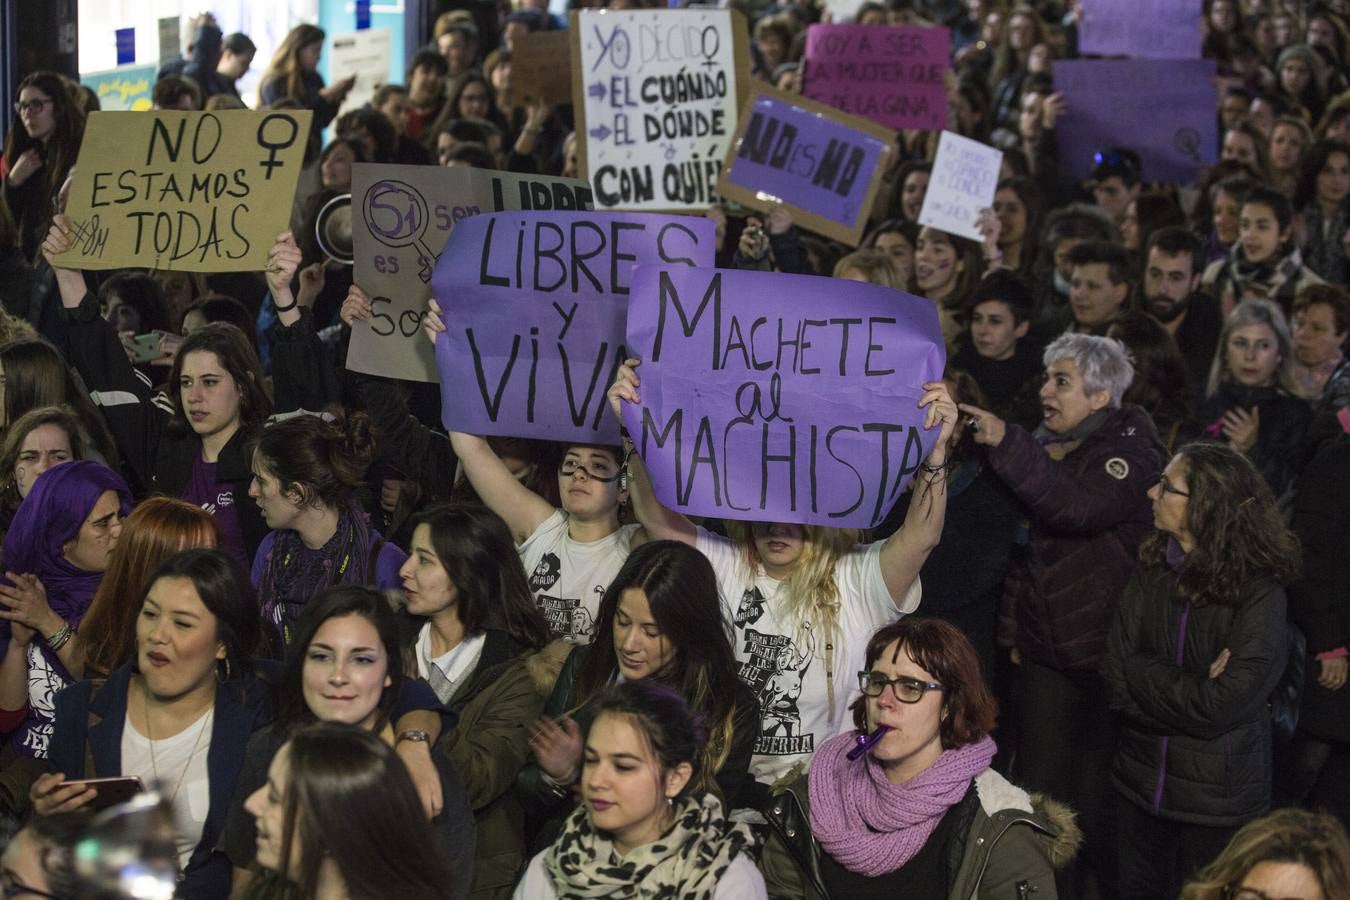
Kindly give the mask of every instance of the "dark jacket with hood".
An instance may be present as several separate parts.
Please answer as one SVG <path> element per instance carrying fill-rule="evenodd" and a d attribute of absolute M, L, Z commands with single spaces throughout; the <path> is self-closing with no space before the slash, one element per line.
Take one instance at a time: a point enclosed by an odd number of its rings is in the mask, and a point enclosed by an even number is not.
<path fill-rule="evenodd" d="M 1143 537 L 1153 529 L 1152 510 L 1145 492 L 1157 482 L 1165 461 L 1165 451 L 1148 414 L 1139 407 L 1129 406 L 1109 411 L 1103 423 L 1060 460 L 1056 461 L 1030 432 L 1010 424 L 1001 443 L 987 454 L 990 464 L 1031 514 L 1028 551 L 1014 564 L 1005 582 L 1001 642 L 1015 646 L 1024 658 L 1061 671 L 1096 672 L 1105 653 L 1106 636 L 1117 601 L 1136 566 L 1136 554 Z"/>

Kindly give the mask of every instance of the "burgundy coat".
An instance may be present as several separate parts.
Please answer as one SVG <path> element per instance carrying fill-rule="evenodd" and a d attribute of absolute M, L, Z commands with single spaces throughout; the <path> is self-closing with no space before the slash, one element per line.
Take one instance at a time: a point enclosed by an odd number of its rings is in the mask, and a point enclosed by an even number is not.
<path fill-rule="evenodd" d="M 1024 557 L 1013 565 L 1005 582 L 1000 642 L 1017 648 L 1023 658 L 1062 671 L 1097 672 L 1105 654 L 1106 638 L 1119 597 L 1137 566 L 1137 548 L 1154 527 L 1148 489 L 1158 482 L 1167 454 L 1149 415 L 1137 406 L 1127 406 L 1112 412 L 1102 426 L 1058 462 L 1023 428 L 1009 424 L 1003 441 L 989 452 L 989 462 L 1027 508 L 1031 518 L 1030 542 Z"/>

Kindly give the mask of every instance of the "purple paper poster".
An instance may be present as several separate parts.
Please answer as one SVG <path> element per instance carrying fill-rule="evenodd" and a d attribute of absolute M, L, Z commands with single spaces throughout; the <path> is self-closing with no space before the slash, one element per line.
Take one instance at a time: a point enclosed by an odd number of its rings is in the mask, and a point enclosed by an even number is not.
<path fill-rule="evenodd" d="M 1064 93 L 1068 109 L 1057 127 L 1061 166 L 1070 176 L 1087 177 L 1094 163 L 1094 154 L 1118 145 L 1134 149 L 1141 157 L 1143 181 L 1192 183 L 1202 167 L 1215 161 L 1217 144 L 1215 60 L 1065 60 L 1054 62 L 1053 73 L 1056 89 Z"/>
<path fill-rule="evenodd" d="M 447 429 L 483 434 L 618 444 L 619 428 L 608 408 L 606 393 L 627 353 L 624 347 L 625 319 L 634 263 L 661 263 L 678 266 L 713 265 L 715 252 L 715 227 L 710 218 L 586 212 L 509 212 L 473 216 L 458 222 L 436 264 L 432 285 L 448 329 L 436 341 L 436 361 L 442 389 L 442 418 Z"/>
<path fill-rule="evenodd" d="M 1118 56 L 1152 59 L 1200 59 L 1203 36 L 1202 26 L 1203 14 L 1201 3 L 1178 0 L 1134 0 L 1128 3 L 1117 0 L 1080 0 L 1079 52 L 1085 55 Z"/>
<path fill-rule="evenodd" d="M 882 140 L 802 108 L 759 94 L 746 114 L 750 117 L 727 179 L 743 188 L 781 200 L 849 228 L 867 211 L 865 200 L 877 165 L 888 147 Z"/>
<path fill-rule="evenodd" d="M 816 24 L 808 27 L 804 69 L 803 95 L 845 112 L 870 119 L 891 129 L 937 130 L 946 128 L 948 105 L 943 73 L 950 67 L 950 31 L 943 27 L 880 27 L 849 24 Z"/>
<path fill-rule="evenodd" d="M 634 271 L 626 340 L 640 360 L 640 404 L 625 404 L 623 419 L 663 504 L 695 516 L 868 528 L 882 521 L 937 438 L 937 430 L 924 430 L 921 383 L 940 379 L 946 358 L 934 303 L 911 295 L 867 283 L 768 272 L 640 265 Z"/>

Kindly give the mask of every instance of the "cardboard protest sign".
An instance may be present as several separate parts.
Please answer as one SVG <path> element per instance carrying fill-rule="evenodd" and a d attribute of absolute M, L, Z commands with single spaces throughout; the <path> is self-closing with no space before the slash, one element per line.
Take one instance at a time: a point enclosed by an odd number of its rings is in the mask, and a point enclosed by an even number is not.
<path fill-rule="evenodd" d="M 1064 60 L 1053 63 L 1055 88 L 1064 94 L 1068 110 L 1057 126 L 1061 170 L 1074 177 L 1087 177 L 1094 163 L 1094 154 L 1115 146 L 1127 146 L 1140 154 L 1143 180 L 1186 183 L 1194 181 L 1202 167 L 1215 162 L 1217 143 L 1215 60 Z"/>
<path fill-rule="evenodd" d="M 66 211 L 72 230 L 72 249 L 61 257 L 62 266 L 84 269 L 108 269 L 132 266 L 188 271 L 253 271 L 262 269 L 275 236 L 286 229 L 312 116 L 309 110 L 208 112 L 93 112 L 88 119 Z"/>
<path fill-rule="evenodd" d="M 777 205 L 786 205 L 798 225 L 851 245 L 859 244 L 884 174 L 895 152 L 893 134 L 867 120 L 847 115 L 813 101 L 764 86 L 754 88 L 730 148 L 717 189 L 722 197 L 765 212 Z"/>
<path fill-rule="evenodd" d="M 388 80 L 391 56 L 392 34 L 389 28 L 370 28 L 349 33 L 333 35 L 328 67 L 334 82 L 355 75 L 356 79 L 352 89 L 343 102 L 339 112 L 345 112 L 365 106 L 373 97 L 378 87 Z"/>
<path fill-rule="evenodd" d="M 999 177 L 1002 158 L 1001 151 L 960 135 L 945 131 L 940 136 L 931 176 L 918 219 L 920 225 L 929 226 L 977 241 L 983 240 L 976 223 L 981 211 L 992 206 Z"/>
<path fill-rule="evenodd" d="M 634 270 L 627 334 L 631 354 L 641 359 L 641 404 L 624 404 L 624 423 L 663 503 L 693 516 L 869 528 L 881 522 L 937 439 L 938 430 L 923 430 L 922 383 L 940 379 L 946 359 L 935 306 L 930 301 L 871 284 L 756 271 L 640 266 Z"/>
<path fill-rule="evenodd" d="M 1202 12 L 1198 4 L 1181 3 L 1176 0 L 1138 0 L 1125 4 L 1118 0 L 1080 0 L 1079 52 L 1084 55 L 1119 56 L 1152 59 L 1200 59 L 1203 37 Z"/>
<path fill-rule="evenodd" d="M 514 107 L 522 107 L 535 102 L 542 102 L 554 106 L 572 103 L 572 40 L 568 30 L 528 32 L 517 38 L 511 56 L 510 104 Z"/>
<path fill-rule="evenodd" d="M 405 166 L 358 164 L 353 167 L 352 214 L 354 281 L 372 299 L 373 319 L 355 324 L 348 350 L 346 367 L 357 372 L 415 381 L 436 382 L 437 374 L 432 345 L 420 332 L 436 261 L 457 223 L 472 215 L 503 210 L 573 210 L 591 207 L 590 189 L 583 181 L 458 167 Z"/>
<path fill-rule="evenodd" d="M 437 264 L 433 285 L 448 328 L 436 342 L 444 425 L 451 430 L 567 441 L 619 443 L 618 424 L 608 410 L 607 391 L 625 357 L 626 314 L 633 263 L 712 266 L 715 256 L 715 224 L 707 218 L 595 212 L 535 212 L 485 214 L 467 219 L 456 228 Z"/>
<path fill-rule="evenodd" d="M 152 64 L 126 66 L 108 70 L 81 73 L 80 83 L 94 91 L 99 100 L 101 111 L 145 111 L 153 108 L 153 86 L 156 80 L 157 66 Z"/>
<path fill-rule="evenodd" d="M 689 9 L 585 10 L 572 14 L 573 101 L 579 144 L 578 164 L 583 175 L 593 184 L 597 208 L 655 212 L 704 210 L 712 206 L 719 172 L 738 117 L 739 99 L 749 87 L 748 38 L 743 17 L 733 10 L 702 7 Z"/>
<path fill-rule="evenodd" d="M 939 130 L 946 127 L 949 108 L 943 74 L 950 68 L 950 30 L 942 27 L 883 27 L 848 24 L 815 24 L 808 27 L 803 74 L 803 95 L 847 113 L 864 117 L 891 129 Z"/>

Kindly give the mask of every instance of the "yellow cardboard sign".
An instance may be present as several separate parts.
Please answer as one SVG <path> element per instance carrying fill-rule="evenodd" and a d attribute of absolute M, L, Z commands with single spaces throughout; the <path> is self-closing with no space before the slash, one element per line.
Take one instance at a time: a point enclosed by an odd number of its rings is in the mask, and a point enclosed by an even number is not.
<path fill-rule="evenodd" d="M 72 249 L 60 258 L 60 265 L 83 270 L 133 267 L 206 272 L 251 271 L 262 269 L 275 236 L 287 228 L 312 118 L 310 110 L 233 110 L 214 112 L 94 112 L 89 117 L 66 208 L 72 232 Z"/>

